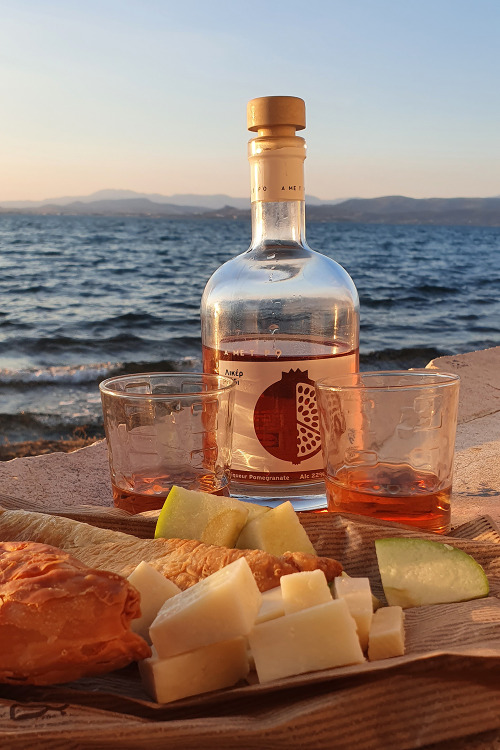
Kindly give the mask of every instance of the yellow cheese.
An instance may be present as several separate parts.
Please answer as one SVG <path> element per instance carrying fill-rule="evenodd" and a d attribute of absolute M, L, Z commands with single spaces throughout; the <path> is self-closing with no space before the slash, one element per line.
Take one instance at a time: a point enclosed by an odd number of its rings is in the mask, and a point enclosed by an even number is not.
<path fill-rule="evenodd" d="M 257 623 L 283 616 L 285 613 L 281 588 L 280 586 L 279 586 L 262 593 L 262 602 L 255 621 Z"/>
<path fill-rule="evenodd" d="M 160 657 L 164 658 L 195 649 L 213 643 L 248 634 L 254 623 L 261 604 L 262 597 L 250 568 L 245 558 L 241 558 L 226 566 L 165 602 L 150 628 L 150 638 Z"/>
<path fill-rule="evenodd" d="M 395 605 L 378 609 L 374 614 L 369 636 L 368 656 L 369 660 L 378 660 L 396 656 L 403 655 L 405 650 L 404 613 L 401 607 Z"/>
<path fill-rule="evenodd" d="M 379 599 L 372 593 L 372 601 L 373 611 L 376 611 L 381 605 L 381 603 Z M 344 571 L 342 571 L 341 576 L 344 577 L 351 577 Z"/>
<path fill-rule="evenodd" d="M 316 605 L 326 603 L 332 600 L 332 596 L 324 572 L 318 569 L 313 571 L 306 571 L 285 575 L 280 580 L 284 610 L 286 615 Z"/>
<path fill-rule="evenodd" d="M 142 561 L 128 577 L 129 582 L 140 592 L 140 599 L 141 616 L 133 620 L 130 628 L 149 642 L 149 628 L 165 601 L 181 591 L 179 587 L 146 562 Z"/>
<path fill-rule="evenodd" d="M 355 623 L 344 600 L 332 600 L 331 601 L 256 625 L 250 633 L 248 638 L 259 680 L 262 683 L 310 671 L 364 662 L 364 659 L 357 636 Z"/>
<path fill-rule="evenodd" d="M 365 651 L 368 646 L 368 638 L 373 616 L 373 603 L 369 580 L 368 578 L 363 578 L 347 577 L 341 576 L 334 579 L 334 586 L 335 596 L 339 599 L 343 598 L 346 602 L 350 612 L 356 622 L 357 630 L 361 648 Z"/>
<path fill-rule="evenodd" d="M 208 645 L 192 651 L 161 660 L 156 653 L 138 664 L 145 689 L 158 703 L 166 703 L 190 696 L 234 685 L 249 673 L 246 638 L 241 637 Z"/>
<path fill-rule="evenodd" d="M 311 554 L 316 554 L 315 550 L 290 501 L 286 501 L 266 512 L 259 515 L 245 525 L 238 538 L 235 546 L 240 549 L 262 549 L 274 555 L 280 556 L 285 552 L 303 552 Z"/>

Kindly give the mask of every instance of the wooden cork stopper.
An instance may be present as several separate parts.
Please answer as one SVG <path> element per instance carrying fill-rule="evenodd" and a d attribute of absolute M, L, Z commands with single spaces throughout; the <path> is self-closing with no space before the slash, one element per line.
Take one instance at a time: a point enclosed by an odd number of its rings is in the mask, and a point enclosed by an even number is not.
<path fill-rule="evenodd" d="M 284 96 L 254 98 L 247 104 L 247 124 L 248 130 L 257 132 L 261 135 L 294 135 L 295 131 L 304 129 L 306 125 L 305 116 L 305 103 L 301 98 Z"/>

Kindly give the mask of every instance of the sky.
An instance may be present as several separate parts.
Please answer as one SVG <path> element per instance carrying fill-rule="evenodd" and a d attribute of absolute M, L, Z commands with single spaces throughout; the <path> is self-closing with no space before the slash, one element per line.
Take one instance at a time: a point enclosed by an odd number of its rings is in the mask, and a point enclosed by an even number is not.
<path fill-rule="evenodd" d="M 253 0 L 84 0 L 0 0 L 0 201 L 86 195 L 106 187 L 167 195 L 179 193 L 216 194 L 244 197 L 250 192 L 247 156 L 246 103 L 251 98 L 270 95 L 297 95 L 306 101 L 307 127 L 306 193 L 325 199 L 403 195 L 415 198 L 500 195 L 500 4 L 497 0 Z"/>

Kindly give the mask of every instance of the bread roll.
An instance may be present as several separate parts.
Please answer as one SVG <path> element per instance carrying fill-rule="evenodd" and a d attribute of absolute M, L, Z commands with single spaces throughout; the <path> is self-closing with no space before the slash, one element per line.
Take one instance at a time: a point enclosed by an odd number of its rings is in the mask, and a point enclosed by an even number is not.
<path fill-rule="evenodd" d="M 130 621 L 140 615 L 140 596 L 127 580 L 116 574 L 87 567 L 68 553 L 47 544 L 17 541 L 0 543 L 0 683 L 43 685 L 70 681 L 81 677 L 108 672 L 150 655 L 150 648 L 142 638 L 130 631 Z"/>
<path fill-rule="evenodd" d="M 278 557 L 261 550 L 243 550 L 212 546 L 194 540 L 172 539 L 140 539 L 125 533 L 101 528 L 67 518 L 23 510 L 6 510 L 0 507 L 0 538 L 37 541 L 63 549 L 91 567 L 115 572 L 127 577 L 141 561 L 148 562 L 183 590 L 242 556 L 246 558 L 261 592 L 278 586 L 281 576 L 305 570 L 321 569 L 329 582 L 342 573 L 342 565 L 334 559 L 305 553 L 288 552 Z"/>

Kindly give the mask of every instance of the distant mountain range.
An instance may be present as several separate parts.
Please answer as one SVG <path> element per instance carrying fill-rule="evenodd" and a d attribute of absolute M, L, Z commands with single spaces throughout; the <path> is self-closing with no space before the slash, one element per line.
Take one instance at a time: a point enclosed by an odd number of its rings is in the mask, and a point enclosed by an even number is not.
<path fill-rule="evenodd" d="M 169 196 L 139 193 L 128 190 L 102 190 L 87 196 L 65 197 L 40 201 L 8 201 L 0 204 L 0 214 L 10 213 L 58 215 L 146 216 L 172 218 L 248 218 L 250 211 L 249 198 L 236 198 L 222 194 L 212 195 L 181 194 Z M 500 226 L 500 196 L 488 198 L 446 198 L 416 199 L 400 196 L 391 196 L 369 199 L 352 198 L 328 202 L 312 196 L 307 196 L 307 221 L 328 221 L 370 223 L 448 225 Z"/>
<path fill-rule="evenodd" d="M 368 223 L 448 225 L 500 226 L 500 196 L 488 198 L 444 198 L 416 199 L 399 196 L 389 196 L 370 199 L 350 199 L 334 206 L 309 206 L 307 212 L 308 220 Z"/>
<path fill-rule="evenodd" d="M 104 211 L 108 210 L 108 203 L 113 201 L 113 207 L 118 209 L 122 214 L 121 205 L 125 208 L 140 208 L 141 204 L 132 202 L 144 201 L 144 208 L 150 208 L 152 203 L 175 208 L 177 213 L 195 213 L 201 210 L 219 210 L 227 206 L 243 210 L 249 209 L 249 197 L 237 198 L 222 194 L 207 195 L 193 194 L 177 194 L 166 196 L 156 193 L 141 193 L 129 190 L 105 189 L 93 193 L 87 196 L 69 196 L 47 199 L 40 201 L 5 201 L 0 204 L 1 210 L 20 209 L 27 210 L 58 207 L 76 206 L 75 211 L 80 213 L 79 204 L 93 204 L 92 208 L 100 209 L 97 204 L 101 204 Z M 308 196 L 308 203 L 315 205 L 333 205 L 346 199 L 325 201 L 313 196 Z"/>

